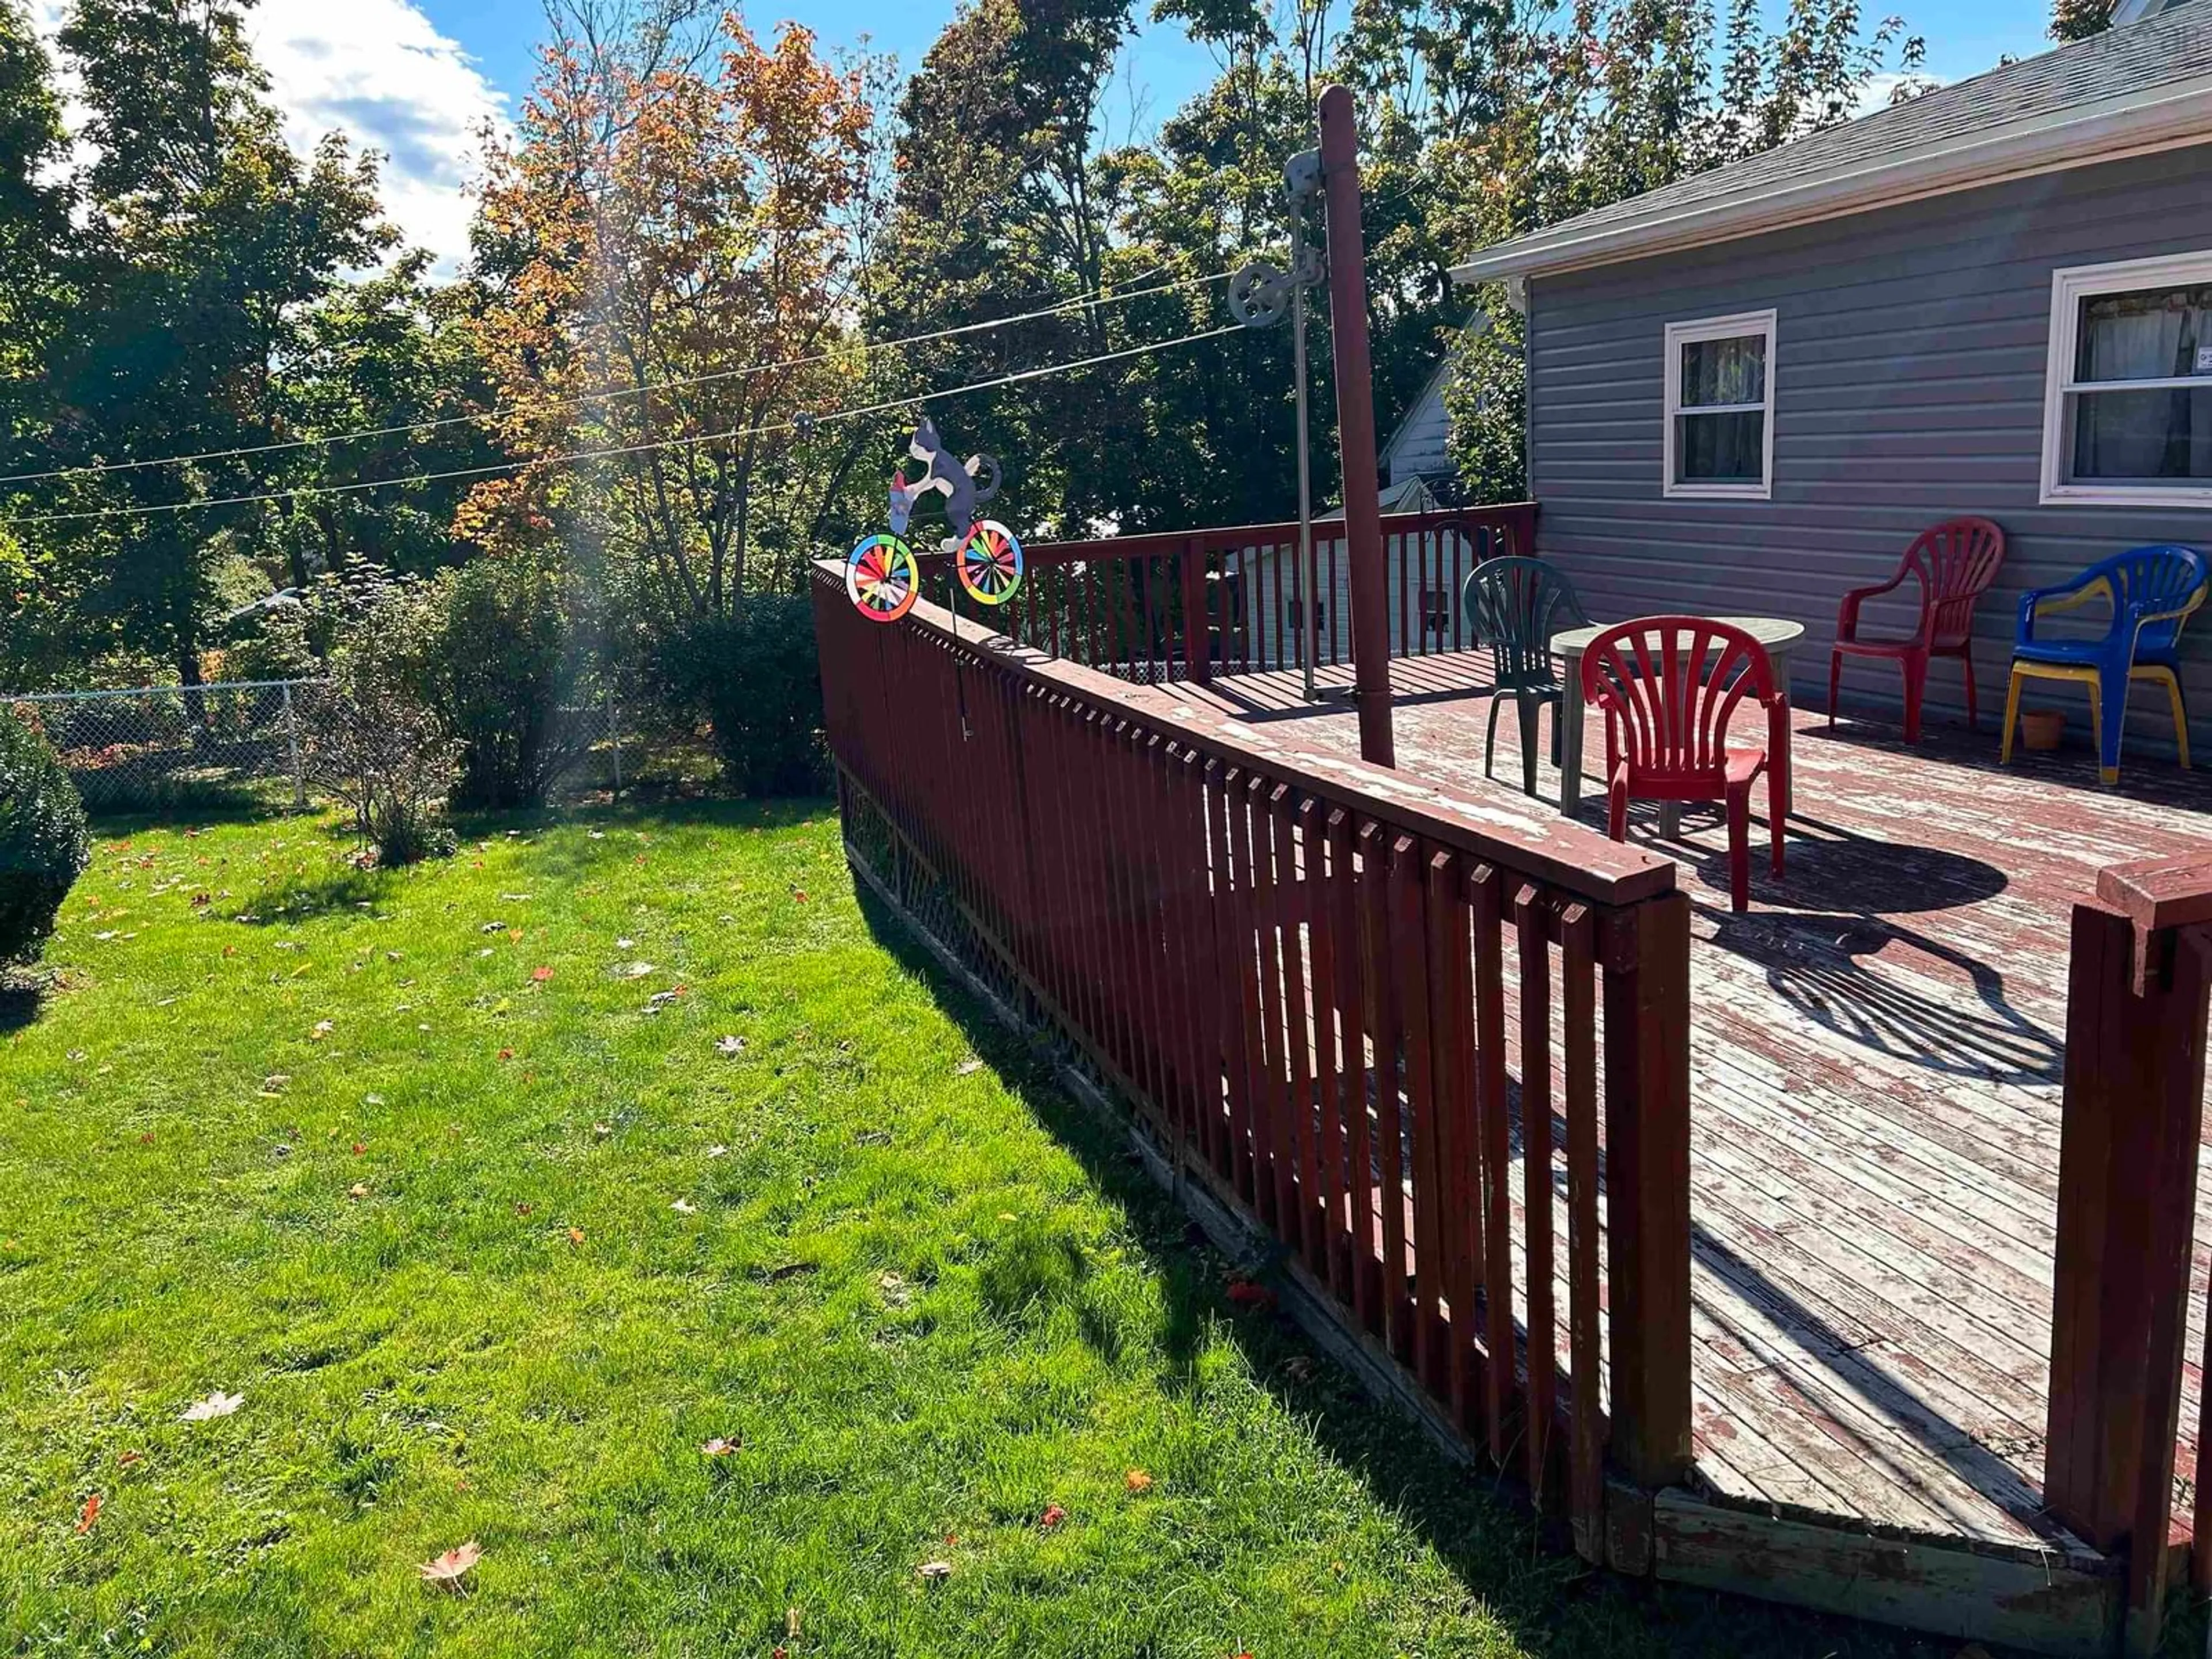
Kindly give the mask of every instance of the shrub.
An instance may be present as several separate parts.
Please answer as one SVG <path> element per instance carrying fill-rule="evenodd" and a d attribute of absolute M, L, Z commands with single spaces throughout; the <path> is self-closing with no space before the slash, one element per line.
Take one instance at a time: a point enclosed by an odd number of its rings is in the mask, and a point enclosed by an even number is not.
<path fill-rule="evenodd" d="M 46 741 L 9 713 L 0 712 L 0 966 L 33 960 L 49 936 L 62 901 L 90 860 L 87 817 L 77 790 Z"/>
<path fill-rule="evenodd" d="M 330 684 L 307 699 L 301 763 L 311 781 L 352 809 L 358 830 L 374 846 L 380 864 L 399 865 L 452 849 L 453 836 L 437 819 L 460 773 L 459 746 L 419 693 L 418 670 L 432 623 L 428 596 L 421 585 L 374 573 L 339 592 L 337 601 L 343 617 L 339 644 L 329 660 Z"/>
<path fill-rule="evenodd" d="M 714 745 L 725 783 L 747 796 L 816 793 L 827 786 L 828 773 L 822 698 L 811 602 L 801 596 L 749 594 L 736 616 L 699 619 L 666 641 L 660 653 L 659 675 L 668 696 L 704 713 L 712 723 Z"/>
<path fill-rule="evenodd" d="M 430 591 L 428 628 L 421 642 L 418 678 L 421 691 L 460 750 L 460 777 L 453 796 L 456 805 L 490 808 L 538 805 L 587 747 L 580 726 L 561 713 L 562 692 L 571 681 L 573 630 L 562 578 L 555 564 L 527 554 L 482 557 L 441 574 Z"/>

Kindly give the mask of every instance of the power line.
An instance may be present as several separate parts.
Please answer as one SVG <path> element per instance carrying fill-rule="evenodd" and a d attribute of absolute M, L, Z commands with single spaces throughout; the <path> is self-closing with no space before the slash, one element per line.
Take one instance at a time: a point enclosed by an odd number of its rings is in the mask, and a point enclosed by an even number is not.
<path fill-rule="evenodd" d="M 1023 313 L 884 341 L 860 342 L 794 358 L 534 403 L 527 407 L 547 410 L 571 408 L 810 366 L 848 354 L 860 356 L 987 331 L 1090 307 L 1109 305 L 1222 281 L 1234 273 L 1224 271 L 1114 293 L 1109 286 Z M 252 456 L 431 430 L 491 420 L 526 406 L 510 402 L 478 411 L 322 435 L 120 462 L 91 464 L 0 476 L 0 486 Z M 1157 270 L 1134 281 L 1148 282 Z"/>
<path fill-rule="evenodd" d="M 747 428 L 613 447 L 555 453 L 477 466 L 332 485 L 309 486 L 146 506 L 117 507 L 0 518 L 0 525 L 21 526 L 173 514 L 209 508 L 337 495 L 410 484 L 487 477 L 539 467 L 614 458 L 798 430 L 813 425 L 878 413 L 1032 380 L 1244 331 L 1244 325 L 1232 324 L 1165 341 L 1151 342 L 1071 362 L 1017 372 L 989 380 L 908 395 L 870 404 Z"/>

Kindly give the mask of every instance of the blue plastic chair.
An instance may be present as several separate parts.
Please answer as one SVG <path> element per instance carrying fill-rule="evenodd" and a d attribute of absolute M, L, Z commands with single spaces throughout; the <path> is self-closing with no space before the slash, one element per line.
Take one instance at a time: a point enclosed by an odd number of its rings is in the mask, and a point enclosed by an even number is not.
<path fill-rule="evenodd" d="M 1467 578 L 1462 595 L 1462 613 L 1472 617 L 1475 640 L 1492 649 L 1495 674 L 1485 760 L 1486 778 L 1492 775 L 1497 721 L 1505 698 L 1514 699 L 1519 720 L 1525 793 L 1536 793 L 1536 741 L 1540 709 L 1547 702 L 1554 706 L 1553 753 L 1555 764 L 1559 756 L 1559 721 L 1564 716 L 1565 687 L 1555 665 L 1549 642 L 1555 633 L 1589 622 L 1571 582 L 1557 567 L 1541 559 L 1515 556 L 1483 561 Z"/>
<path fill-rule="evenodd" d="M 2140 679 L 2164 684 L 2169 696 L 2180 765 L 2189 768 L 2187 714 L 2179 678 L 2178 639 L 2184 623 L 2205 601 L 2212 577 L 2203 554 L 2185 545 L 2151 545 L 2128 550 L 2091 567 L 2069 585 L 2027 592 L 2022 599 L 2014 651 L 2001 758 L 2008 763 L 2023 684 L 2031 678 L 2086 684 L 2098 737 L 2100 776 L 2106 785 L 2117 782 L 2127 694 L 2131 682 Z M 2101 598 L 2111 602 L 2112 624 L 2100 639 L 2052 640 L 2036 637 L 2036 622 L 2044 614 L 2070 609 Z"/>

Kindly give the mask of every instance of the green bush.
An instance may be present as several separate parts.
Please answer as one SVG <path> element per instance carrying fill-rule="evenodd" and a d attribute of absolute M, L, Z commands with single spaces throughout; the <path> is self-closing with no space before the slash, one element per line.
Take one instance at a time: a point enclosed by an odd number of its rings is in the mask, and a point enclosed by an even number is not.
<path fill-rule="evenodd" d="M 817 793 L 828 785 L 828 766 L 822 698 L 811 602 L 804 597 L 757 592 L 747 596 L 738 616 L 696 620 L 663 644 L 658 665 L 664 690 L 672 700 L 698 709 L 710 720 L 724 782 L 746 796 Z"/>
<path fill-rule="evenodd" d="M 577 722 L 564 716 L 561 707 L 574 667 L 571 606 L 557 566 L 528 554 L 482 557 L 440 574 L 429 592 L 428 629 L 422 641 L 418 680 L 422 695 L 460 748 L 460 776 L 452 798 L 457 807 L 501 808 L 541 804 L 554 784 L 581 756 L 587 743 Z"/>
<path fill-rule="evenodd" d="M 86 815 L 77 791 L 47 743 L 15 715 L 0 710 L 0 966 L 33 960 L 49 936 L 62 901 L 89 861 L 89 839 Z"/>

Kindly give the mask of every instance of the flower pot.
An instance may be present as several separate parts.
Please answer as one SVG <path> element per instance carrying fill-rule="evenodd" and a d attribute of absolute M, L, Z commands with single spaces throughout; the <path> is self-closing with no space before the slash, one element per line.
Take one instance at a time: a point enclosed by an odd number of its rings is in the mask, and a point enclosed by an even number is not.
<path fill-rule="evenodd" d="M 2021 717 L 2021 735 L 2024 746 L 2031 751 L 2048 752 L 2058 749 L 2063 738 L 2065 717 L 2063 710 L 2044 708 L 2024 711 Z"/>

